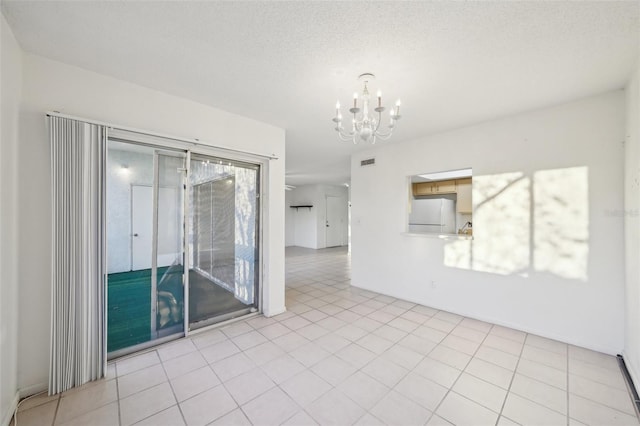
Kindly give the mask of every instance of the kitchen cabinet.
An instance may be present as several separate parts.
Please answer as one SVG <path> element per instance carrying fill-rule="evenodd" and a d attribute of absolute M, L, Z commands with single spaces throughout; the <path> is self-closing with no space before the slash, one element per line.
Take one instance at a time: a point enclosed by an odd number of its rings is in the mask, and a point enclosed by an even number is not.
<path fill-rule="evenodd" d="M 413 183 L 413 196 L 427 195 L 448 194 L 453 194 L 457 192 L 456 185 L 456 180 L 449 180 L 447 181 L 427 182 Z"/>
<path fill-rule="evenodd" d="M 450 180 L 448 181 L 444 181 L 434 182 L 435 186 L 435 192 L 433 193 L 440 194 L 445 194 L 456 193 L 456 181 L 454 180 Z"/>
<path fill-rule="evenodd" d="M 460 179 L 456 180 L 456 186 L 457 198 L 456 209 L 458 213 L 465 214 L 472 214 L 472 181 L 471 177 L 466 179 Z"/>
<path fill-rule="evenodd" d="M 424 182 L 420 183 L 413 183 L 413 196 L 429 195 L 433 194 L 432 189 L 433 183 L 431 182 Z"/>
<path fill-rule="evenodd" d="M 416 196 L 446 194 L 457 194 L 457 203 L 456 212 L 463 214 L 468 214 L 472 213 L 472 178 L 467 178 L 463 179 L 450 180 L 442 181 L 413 183 L 413 195 Z"/>

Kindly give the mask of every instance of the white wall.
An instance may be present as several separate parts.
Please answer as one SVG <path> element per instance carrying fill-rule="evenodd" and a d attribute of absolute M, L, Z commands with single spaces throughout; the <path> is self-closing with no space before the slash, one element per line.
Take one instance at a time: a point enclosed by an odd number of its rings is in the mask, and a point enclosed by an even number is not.
<path fill-rule="evenodd" d="M 3 15 L 0 12 L 0 29 L 1 33 L 0 58 L 0 182 L 0 352 L 0 425 L 7 425 L 17 402 L 18 338 L 18 309 L 17 251 L 18 241 L 17 186 L 18 127 L 19 105 L 21 91 L 22 53 Z"/>
<path fill-rule="evenodd" d="M 294 217 L 294 213 L 295 209 L 288 207 L 292 205 L 291 200 L 291 191 L 285 191 L 285 246 L 287 247 L 295 245 L 295 236 Z"/>
<path fill-rule="evenodd" d="M 625 345 L 623 354 L 628 368 L 636 386 L 640 386 L 640 65 L 634 72 L 626 89 L 626 108 L 625 173 L 625 203 L 624 207 L 625 243 L 625 269 L 626 275 L 625 314 Z"/>
<path fill-rule="evenodd" d="M 555 107 L 521 114 L 400 144 L 392 143 L 352 156 L 352 284 L 437 308 L 507 326 L 612 354 L 619 353 L 623 347 L 624 287 L 623 186 L 624 92 L 616 91 Z M 404 235 L 408 193 L 407 177 L 414 174 L 466 168 L 473 167 L 474 242 Z M 376 156 L 376 166 L 360 167 L 359 160 Z"/>
<path fill-rule="evenodd" d="M 289 206 L 294 205 L 312 205 L 312 208 L 302 208 L 294 209 L 291 218 L 293 223 L 294 235 L 294 246 L 303 247 L 316 249 L 319 248 L 318 241 L 317 227 L 318 219 L 318 200 L 320 196 L 318 185 L 306 185 L 300 186 L 291 191 Z"/>
<path fill-rule="evenodd" d="M 19 333 L 21 337 L 19 344 L 20 364 L 18 382 L 20 389 L 35 390 L 44 386 L 47 379 L 48 360 L 50 285 L 50 230 L 49 150 L 44 115 L 46 111 L 56 110 L 64 113 L 177 136 L 198 138 L 203 142 L 250 151 L 276 155 L 280 159 L 271 161 L 264 185 L 267 190 L 262 202 L 268 212 L 264 218 L 263 234 L 264 248 L 264 311 L 267 316 L 284 311 L 284 194 L 284 130 L 187 100 L 36 56 L 25 54 L 23 58 L 23 94 L 20 125 L 19 163 L 23 164 L 18 173 L 19 191 L 18 204 L 21 220 L 19 231 Z"/>
<path fill-rule="evenodd" d="M 329 196 L 339 197 L 345 203 L 344 218 L 344 223 L 348 223 L 347 208 L 349 197 L 347 188 L 343 186 L 323 185 L 304 185 L 296 188 L 290 192 L 289 199 L 286 206 L 297 205 L 313 205 L 311 209 L 307 208 L 291 209 L 293 213 L 287 217 L 288 222 L 287 227 L 293 228 L 293 245 L 303 247 L 318 249 L 326 247 L 326 197 Z M 343 231 L 344 236 L 343 241 L 346 246 L 348 239 L 346 225 Z"/>

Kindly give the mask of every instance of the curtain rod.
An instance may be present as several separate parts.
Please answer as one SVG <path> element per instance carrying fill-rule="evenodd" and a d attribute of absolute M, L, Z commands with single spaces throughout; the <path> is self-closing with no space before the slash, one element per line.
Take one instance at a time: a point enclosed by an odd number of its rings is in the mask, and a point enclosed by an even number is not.
<path fill-rule="evenodd" d="M 50 111 L 46 112 L 46 116 L 65 118 L 97 125 L 104 126 L 108 128 L 157 137 L 168 139 L 190 144 L 194 146 L 199 146 L 213 148 L 242 154 L 246 154 L 269 159 L 277 160 L 279 158 L 274 154 L 264 154 L 216 145 L 201 143 L 197 138 L 189 139 L 150 131 L 98 121 L 99 120 L 88 119 L 61 113 L 57 111 Z"/>

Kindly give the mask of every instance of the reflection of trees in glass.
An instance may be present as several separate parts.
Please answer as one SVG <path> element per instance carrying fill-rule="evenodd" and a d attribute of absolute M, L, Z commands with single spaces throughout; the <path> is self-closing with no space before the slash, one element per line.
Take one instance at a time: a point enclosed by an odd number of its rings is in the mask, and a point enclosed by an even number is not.
<path fill-rule="evenodd" d="M 257 213 L 256 208 L 257 173 L 255 169 L 239 168 L 236 168 L 236 209 L 235 214 L 236 240 L 236 297 L 246 303 L 253 303 L 254 297 L 254 280 L 256 232 L 255 226 Z"/>
<path fill-rule="evenodd" d="M 230 176 L 235 176 L 235 209 L 233 217 L 234 239 L 235 249 L 234 258 L 234 295 L 245 303 L 250 304 L 254 302 L 255 261 L 257 204 L 256 200 L 257 182 L 257 169 L 243 167 L 239 165 L 231 165 L 227 162 L 214 159 L 207 161 L 193 159 L 191 163 L 191 193 L 189 198 L 191 215 L 196 213 L 194 209 L 193 187 L 196 185 Z M 190 220 L 189 243 L 193 248 L 194 220 Z M 193 256 L 195 252 L 192 247 L 191 254 L 191 263 L 193 266 Z"/>

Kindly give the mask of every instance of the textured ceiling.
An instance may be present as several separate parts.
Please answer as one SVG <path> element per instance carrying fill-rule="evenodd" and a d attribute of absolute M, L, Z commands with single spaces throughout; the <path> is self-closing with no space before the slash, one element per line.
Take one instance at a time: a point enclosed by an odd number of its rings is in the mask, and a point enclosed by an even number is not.
<path fill-rule="evenodd" d="M 68 2 L 2 1 L 2 10 L 24 50 L 250 117 L 286 128 L 287 183 L 297 185 L 308 183 L 342 183 L 349 179 L 349 154 L 363 147 L 337 141 L 331 120 L 336 99 L 346 104 L 354 91 L 361 89 L 355 78 L 365 71 L 378 75 L 372 91 L 380 88 L 389 104 L 398 97 L 403 101 L 403 117 L 393 138 L 386 143 L 399 143 L 416 137 L 624 87 L 638 56 L 639 2 L 190 2 Z"/>

